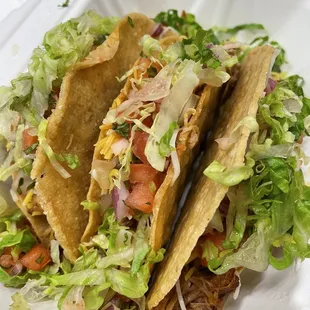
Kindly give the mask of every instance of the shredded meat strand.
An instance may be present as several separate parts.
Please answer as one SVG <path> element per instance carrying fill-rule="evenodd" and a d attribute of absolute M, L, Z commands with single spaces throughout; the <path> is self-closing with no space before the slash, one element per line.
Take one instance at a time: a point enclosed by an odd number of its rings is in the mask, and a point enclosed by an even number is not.
<path fill-rule="evenodd" d="M 222 310 L 225 302 L 228 296 L 235 291 L 239 284 L 239 279 L 234 269 L 233 269 L 222 275 L 214 275 L 205 269 L 197 272 L 187 281 L 184 280 L 185 271 L 183 273 L 181 283 L 182 294 L 186 305 L 187 310 Z M 180 309 L 176 295 L 175 287 L 155 309 L 158 310 L 168 309 L 175 310 L 180 310 Z"/>

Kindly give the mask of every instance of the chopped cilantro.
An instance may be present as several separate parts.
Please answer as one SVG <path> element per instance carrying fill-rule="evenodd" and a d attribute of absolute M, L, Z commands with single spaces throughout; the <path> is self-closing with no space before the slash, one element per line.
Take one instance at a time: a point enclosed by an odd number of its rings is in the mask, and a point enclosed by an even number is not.
<path fill-rule="evenodd" d="M 183 12 L 181 16 L 178 15 L 178 11 L 176 10 L 171 9 L 166 12 L 160 12 L 154 19 L 155 22 L 160 23 L 165 26 L 169 26 L 174 28 L 176 30 L 181 34 L 186 36 L 186 37 L 190 38 L 195 36 L 197 31 L 198 30 L 202 28 L 196 21 L 194 15 L 189 13 Z"/>
<path fill-rule="evenodd" d="M 199 61 L 204 64 L 211 68 L 215 69 L 221 65 L 221 63 L 211 49 L 206 46 L 210 43 L 216 44 L 220 43 L 212 30 L 205 30 L 201 29 L 197 31 L 196 36 L 190 39 L 185 40 L 184 39 L 182 43 L 184 48 L 185 53 L 184 58 L 191 59 L 197 62 Z"/>
<path fill-rule="evenodd" d="M 112 129 L 118 134 L 123 137 L 127 139 L 129 138 L 130 127 L 128 123 L 125 122 L 120 124 L 115 123 L 112 125 Z"/>

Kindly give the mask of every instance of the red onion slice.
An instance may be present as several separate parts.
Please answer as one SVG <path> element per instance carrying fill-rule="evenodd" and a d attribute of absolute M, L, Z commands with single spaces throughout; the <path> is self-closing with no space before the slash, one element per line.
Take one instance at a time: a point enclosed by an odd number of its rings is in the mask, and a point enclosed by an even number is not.
<path fill-rule="evenodd" d="M 160 24 L 155 24 L 155 25 L 151 33 L 151 37 L 155 38 L 160 36 L 164 29 L 162 25 Z"/>
<path fill-rule="evenodd" d="M 127 198 L 129 196 L 129 192 L 126 187 L 124 183 L 124 182 L 121 181 L 120 186 L 120 188 L 116 187 L 116 186 L 113 188 L 112 195 L 113 204 L 117 221 L 121 221 L 122 219 L 126 217 L 130 218 L 132 215 L 132 210 L 128 207 L 126 206 L 124 202 Z"/>
<path fill-rule="evenodd" d="M 277 81 L 273 80 L 272 78 L 268 78 L 267 84 L 265 90 L 266 95 L 270 94 L 274 89 L 277 85 Z"/>
<path fill-rule="evenodd" d="M 12 268 L 10 271 L 10 275 L 13 276 L 19 275 L 22 272 L 23 266 L 20 262 L 17 262 Z"/>

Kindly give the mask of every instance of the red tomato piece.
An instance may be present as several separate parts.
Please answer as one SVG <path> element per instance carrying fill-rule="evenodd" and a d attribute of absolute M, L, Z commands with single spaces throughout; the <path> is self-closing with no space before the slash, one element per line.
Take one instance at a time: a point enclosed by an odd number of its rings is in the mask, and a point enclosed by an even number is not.
<path fill-rule="evenodd" d="M 158 172 L 154 168 L 147 164 L 131 164 L 130 167 L 130 174 L 129 179 L 130 183 L 134 184 L 137 183 L 148 183 L 153 182 Z"/>
<path fill-rule="evenodd" d="M 147 141 L 149 136 L 150 135 L 143 131 L 136 131 L 134 136 L 133 143 L 133 151 L 134 155 L 140 159 L 143 163 L 148 164 L 149 164 L 147 158 L 145 154 L 145 149 Z"/>
<path fill-rule="evenodd" d="M 213 233 L 209 233 L 204 236 L 205 238 L 205 240 L 209 240 L 212 241 L 217 248 L 222 251 L 223 249 L 222 245 L 226 237 L 225 232 L 221 232 L 215 231 Z"/>
<path fill-rule="evenodd" d="M 50 254 L 49 250 L 45 248 L 42 244 L 36 244 L 38 245 L 33 246 L 30 251 L 23 256 L 20 261 L 22 265 L 31 270 L 38 271 L 40 270 L 48 264 L 51 260 Z"/>
<path fill-rule="evenodd" d="M 133 187 L 132 191 L 128 197 L 125 201 L 126 205 L 132 208 L 137 209 L 145 213 L 151 213 L 152 211 L 155 192 L 151 190 L 151 184 L 140 183 L 136 183 Z"/>
<path fill-rule="evenodd" d="M 153 119 L 151 115 L 149 116 L 141 122 L 143 123 L 143 124 L 148 127 L 151 128 L 151 127 L 153 123 Z"/>
<path fill-rule="evenodd" d="M 33 146 L 33 144 L 38 142 L 38 138 L 37 136 L 33 136 L 29 134 L 29 129 L 27 129 L 23 131 L 23 150 L 24 150 L 28 149 L 32 144 Z"/>
<path fill-rule="evenodd" d="M 156 186 L 157 189 L 157 191 L 163 182 L 166 176 L 166 174 L 161 172 L 158 172 L 154 180 L 154 182 Z"/>

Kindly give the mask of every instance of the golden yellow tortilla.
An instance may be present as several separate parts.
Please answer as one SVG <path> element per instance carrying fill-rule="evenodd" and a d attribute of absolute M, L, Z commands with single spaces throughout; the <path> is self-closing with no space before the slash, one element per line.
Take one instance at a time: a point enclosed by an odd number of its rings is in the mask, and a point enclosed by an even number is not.
<path fill-rule="evenodd" d="M 216 160 L 226 167 L 229 168 L 243 165 L 248 141 L 250 133 L 248 128 L 243 127 L 241 131 L 241 135 L 239 139 L 231 149 L 224 151 L 220 149 L 214 139 L 228 136 L 244 117 L 249 116 L 256 117 L 258 106 L 258 102 L 265 88 L 268 75 L 274 55 L 274 48 L 270 46 L 256 47 L 249 53 L 241 67 L 240 76 L 235 89 L 225 105 L 222 108 L 222 113 L 219 119 L 210 148 L 207 152 L 201 165 L 201 170 L 198 176 L 198 181 L 192 189 L 183 211 L 173 238 L 172 243 L 164 260 L 160 265 L 154 284 L 148 296 L 148 300 L 147 304 L 149 309 L 156 307 L 170 291 L 175 285 L 181 274 L 182 269 L 187 262 L 199 238 L 204 232 L 207 226 L 228 190 L 228 187 L 219 184 L 213 181 L 202 174 L 202 170 L 213 161 Z"/>
<path fill-rule="evenodd" d="M 37 179 L 35 188 L 42 208 L 57 239 L 64 250 L 64 255 L 73 262 L 79 255 L 78 247 L 88 221 L 88 214 L 80 204 L 85 199 L 90 183 L 89 173 L 93 156 L 94 146 L 99 134 L 99 125 L 123 85 L 117 81 L 116 77 L 122 76 L 130 67 L 140 54 L 140 48 L 137 44 L 143 35 L 150 32 L 153 24 L 151 20 L 142 14 L 131 14 L 124 17 L 104 43 L 95 50 L 83 61 L 75 65 L 66 75 L 62 83 L 60 96 L 55 109 L 48 121 L 47 134 L 47 141 L 55 153 L 66 154 L 77 154 L 80 164 L 74 171 L 66 167 L 72 176 L 67 179 L 62 178 L 53 167 L 40 147 L 37 152 L 32 172 L 32 177 Z M 133 27 L 128 23 L 128 16 L 132 19 Z"/>

